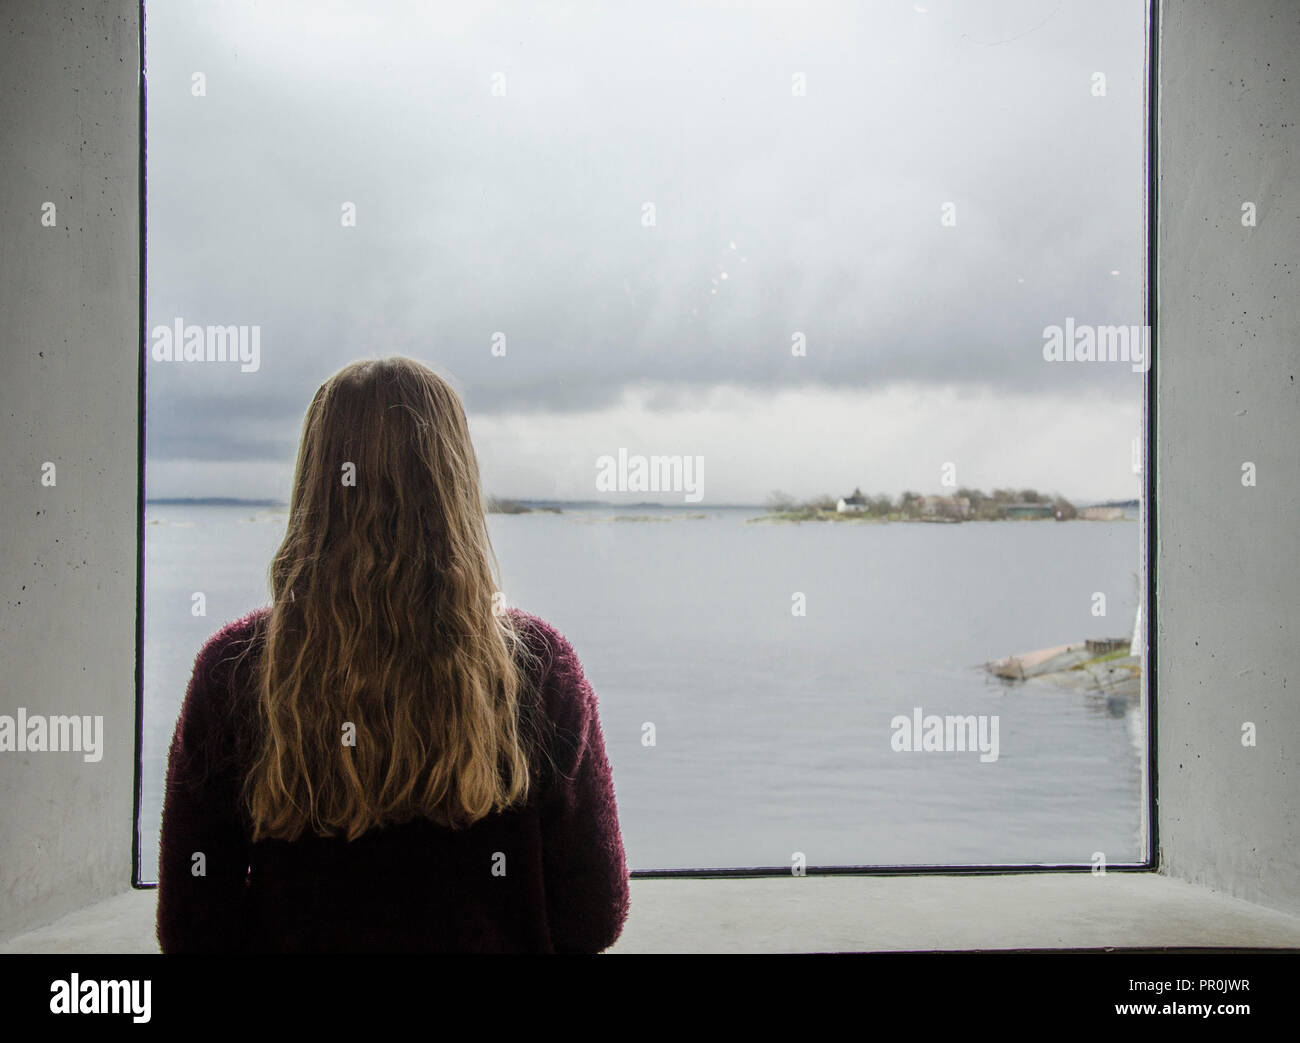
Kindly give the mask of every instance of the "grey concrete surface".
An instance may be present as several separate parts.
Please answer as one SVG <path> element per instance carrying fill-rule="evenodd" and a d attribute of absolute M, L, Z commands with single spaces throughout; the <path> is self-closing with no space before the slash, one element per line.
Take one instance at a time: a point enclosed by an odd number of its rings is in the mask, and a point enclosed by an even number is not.
<path fill-rule="evenodd" d="M 1041 948 L 1152 947 L 1252 947 L 1300 950 L 1300 919 L 1156 874 L 1108 874 L 1104 876 L 1077 874 L 970 877 L 824 877 L 730 880 L 633 880 L 632 911 L 624 933 L 610 953 L 726 953 L 891 951 Z M 0 953 L 70 952 L 143 953 L 159 951 L 153 935 L 156 891 L 128 892 L 0 944 Z"/>
<path fill-rule="evenodd" d="M 0 934 L 37 923 L 130 886 L 134 757 L 135 667 L 137 364 L 139 349 L 139 69 L 137 4 L 123 0 L 94 3 L 20 1 L 0 6 L 0 353 L 4 364 L 0 386 L 0 555 L 0 664 L 0 714 L 103 716 L 103 759 L 92 763 L 76 752 L 0 751 Z M 47 461 L 55 466 L 53 486 L 41 483 Z M 52 227 L 41 223 L 52 202 Z"/>
<path fill-rule="evenodd" d="M 1159 183 L 1156 478 L 1159 593 L 1156 620 L 1160 854 L 1167 873 L 1276 908 L 1300 913 L 1300 486 L 1300 136 L 1300 5 L 1291 0 L 1164 0 L 1160 55 Z M 1242 467 L 1248 461 L 1258 469 L 1255 487 L 1242 486 Z M 1243 724 L 1255 725 L 1257 746 L 1242 746 Z M 1256 226 L 1243 226 L 1242 205 L 1256 206 Z"/>
<path fill-rule="evenodd" d="M 1278 912 L 1300 913 L 1296 593 L 1300 588 L 1297 463 L 1300 199 L 1295 151 L 1300 110 L 1300 5 L 1288 0 L 1164 0 L 1162 7 L 1157 398 L 1158 704 L 1160 858 L 1168 877 L 826 878 L 760 881 L 637 881 L 633 922 L 616 951 L 998 947 L 1049 945 L 1296 945 L 1295 921 Z M 0 315 L 3 319 L 0 433 L 5 448 L 0 516 L 4 598 L 0 606 L 0 712 L 104 715 L 107 745 L 98 764 L 69 753 L 0 753 L 0 931 L 11 951 L 151 948 L 153 892 L 129 893 L 133 775 L 138 226 L 138 5 L 132 0 L 14 0 L 0 8 Z M 46 201 L 57 205 L 57 226 L 40 224 Z M 1245 461 L 1258 468 L 1255 487 L 1240 484 Z M 57 485 L 40 484 L 46 461 L 57 465 Z M 1245 202 L 1257 206 L 1256 227 L 1240 223 Z M 1241 745 L 1246 721 L 1257 728 L 1258 746 Z"/>

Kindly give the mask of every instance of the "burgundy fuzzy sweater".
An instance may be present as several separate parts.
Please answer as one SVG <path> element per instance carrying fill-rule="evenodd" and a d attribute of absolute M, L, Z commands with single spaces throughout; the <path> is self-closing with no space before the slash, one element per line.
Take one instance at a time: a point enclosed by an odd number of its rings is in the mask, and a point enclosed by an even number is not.
<path fill-rule="evenodd" d="M 524 805 L 455 831 L 424 820 L 372 830 L 351 842 L 307 834 L 297 841 L 251 841 L 246 815 L 237 808 L 242 764 L 235 720 L 247 720 L 252 694 L 248 663 L 232 665 L 265 607 L 223 628 L 199 653 L 171 745 L 164 803 L 159 868 L 157 935 L 163 952 L 600 952 L 620 936 L 629 908 L 628 876 L 613 786 L 593 691 L 568 640 L 539 618 L 511 609 L 525 639 L 542 660 L 533 676 L 551 725 L 553 768 L 548 766 Z"/>

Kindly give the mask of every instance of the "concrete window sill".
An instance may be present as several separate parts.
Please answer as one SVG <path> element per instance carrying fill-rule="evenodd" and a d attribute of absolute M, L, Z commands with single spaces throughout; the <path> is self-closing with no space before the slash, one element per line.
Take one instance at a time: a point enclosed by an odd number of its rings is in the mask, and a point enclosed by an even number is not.
<path fill-rule="evenodd" d="M 1300 948 L 1300 918 L 1154 873 L 1110 873 L 1105 876 L 1067 873 L 1000 876 L 818 877 L 775 879 L 633 880 L 632 912 L 622 937 L 611 953 L 661 952 L 783 952 L 1203 947 Z M 2 953 L 157 953 L 154 933 L 156 890 L 129 891 L 69 914 L 51 924 L 0 941 Z"/>

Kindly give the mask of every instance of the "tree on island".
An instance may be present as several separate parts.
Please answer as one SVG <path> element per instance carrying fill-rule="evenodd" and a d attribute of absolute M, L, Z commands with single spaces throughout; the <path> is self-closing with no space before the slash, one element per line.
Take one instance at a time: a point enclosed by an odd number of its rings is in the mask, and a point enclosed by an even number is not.
<path fill-rule="evenodd" d="M 982 521 L 1002 521 L 1011 516 L 1009 509 L 1012 504 L 1030 504 L 1052 507 L 1052 513 L 1046 516 L 1068 521 L 1078 516 L 1078 510 L 1057 492 L 1043 493 L 1035 489 L 995 488 L 990 494 L 972 487 L 960 487 L 952 498 L 968 500 L 971 507 L 967 519 Z M 884 519 L 898 515 L 910 519 L 924 516 L 925 496 L 912 490 L 905 490 L 895 503 L 888 494 L 880 493 L 873 497 L 864 494 L 859 486 L 846 499 L 865 505 L 865 513 Z M 766 499 L 765 506 L 770 512 L 795 515 L 798 520 L 817 518 L 837 511 L 838 499 L 826 494 L 799 501 L 782 491 L 773 491 Z M 961 518 L 961 513 L 950 505 L 944 503 L 937 511 L 942 515 Z"/>
<path fill-rule="evenodd" d="M 1072 520 L 1078 517 L 1078 511 L 1073 504 L 1057 493 L 1053 492 L 1051 497 L 1055 510 L 1055 515 L 1058 520 Z"/>

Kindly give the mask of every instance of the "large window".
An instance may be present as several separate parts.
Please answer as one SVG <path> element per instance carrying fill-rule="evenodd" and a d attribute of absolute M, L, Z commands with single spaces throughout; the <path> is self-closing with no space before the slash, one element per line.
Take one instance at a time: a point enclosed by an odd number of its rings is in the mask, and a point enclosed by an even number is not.
<path fill-rule="evenodd" d="M 1130 0 L 838 3 L 216 4 L 173 1 L 147 4 L 147 401 L 144 692 L 140 880 L 153 881 L 167 747 L 197 650 L 219 626 L 268 601 L 265 572 L 280 536 L 302 414 L 317 384 L 354 357 L 400 352 L 430 364 L 459 387 L 471 418 L 507 600 L 550 621 L 572 641 L 598 694 L 632 870 L 1137 864 L 1148 861 L 1142 478 L 1148 351 L 1145 287 L 1146 9 Z"/>

